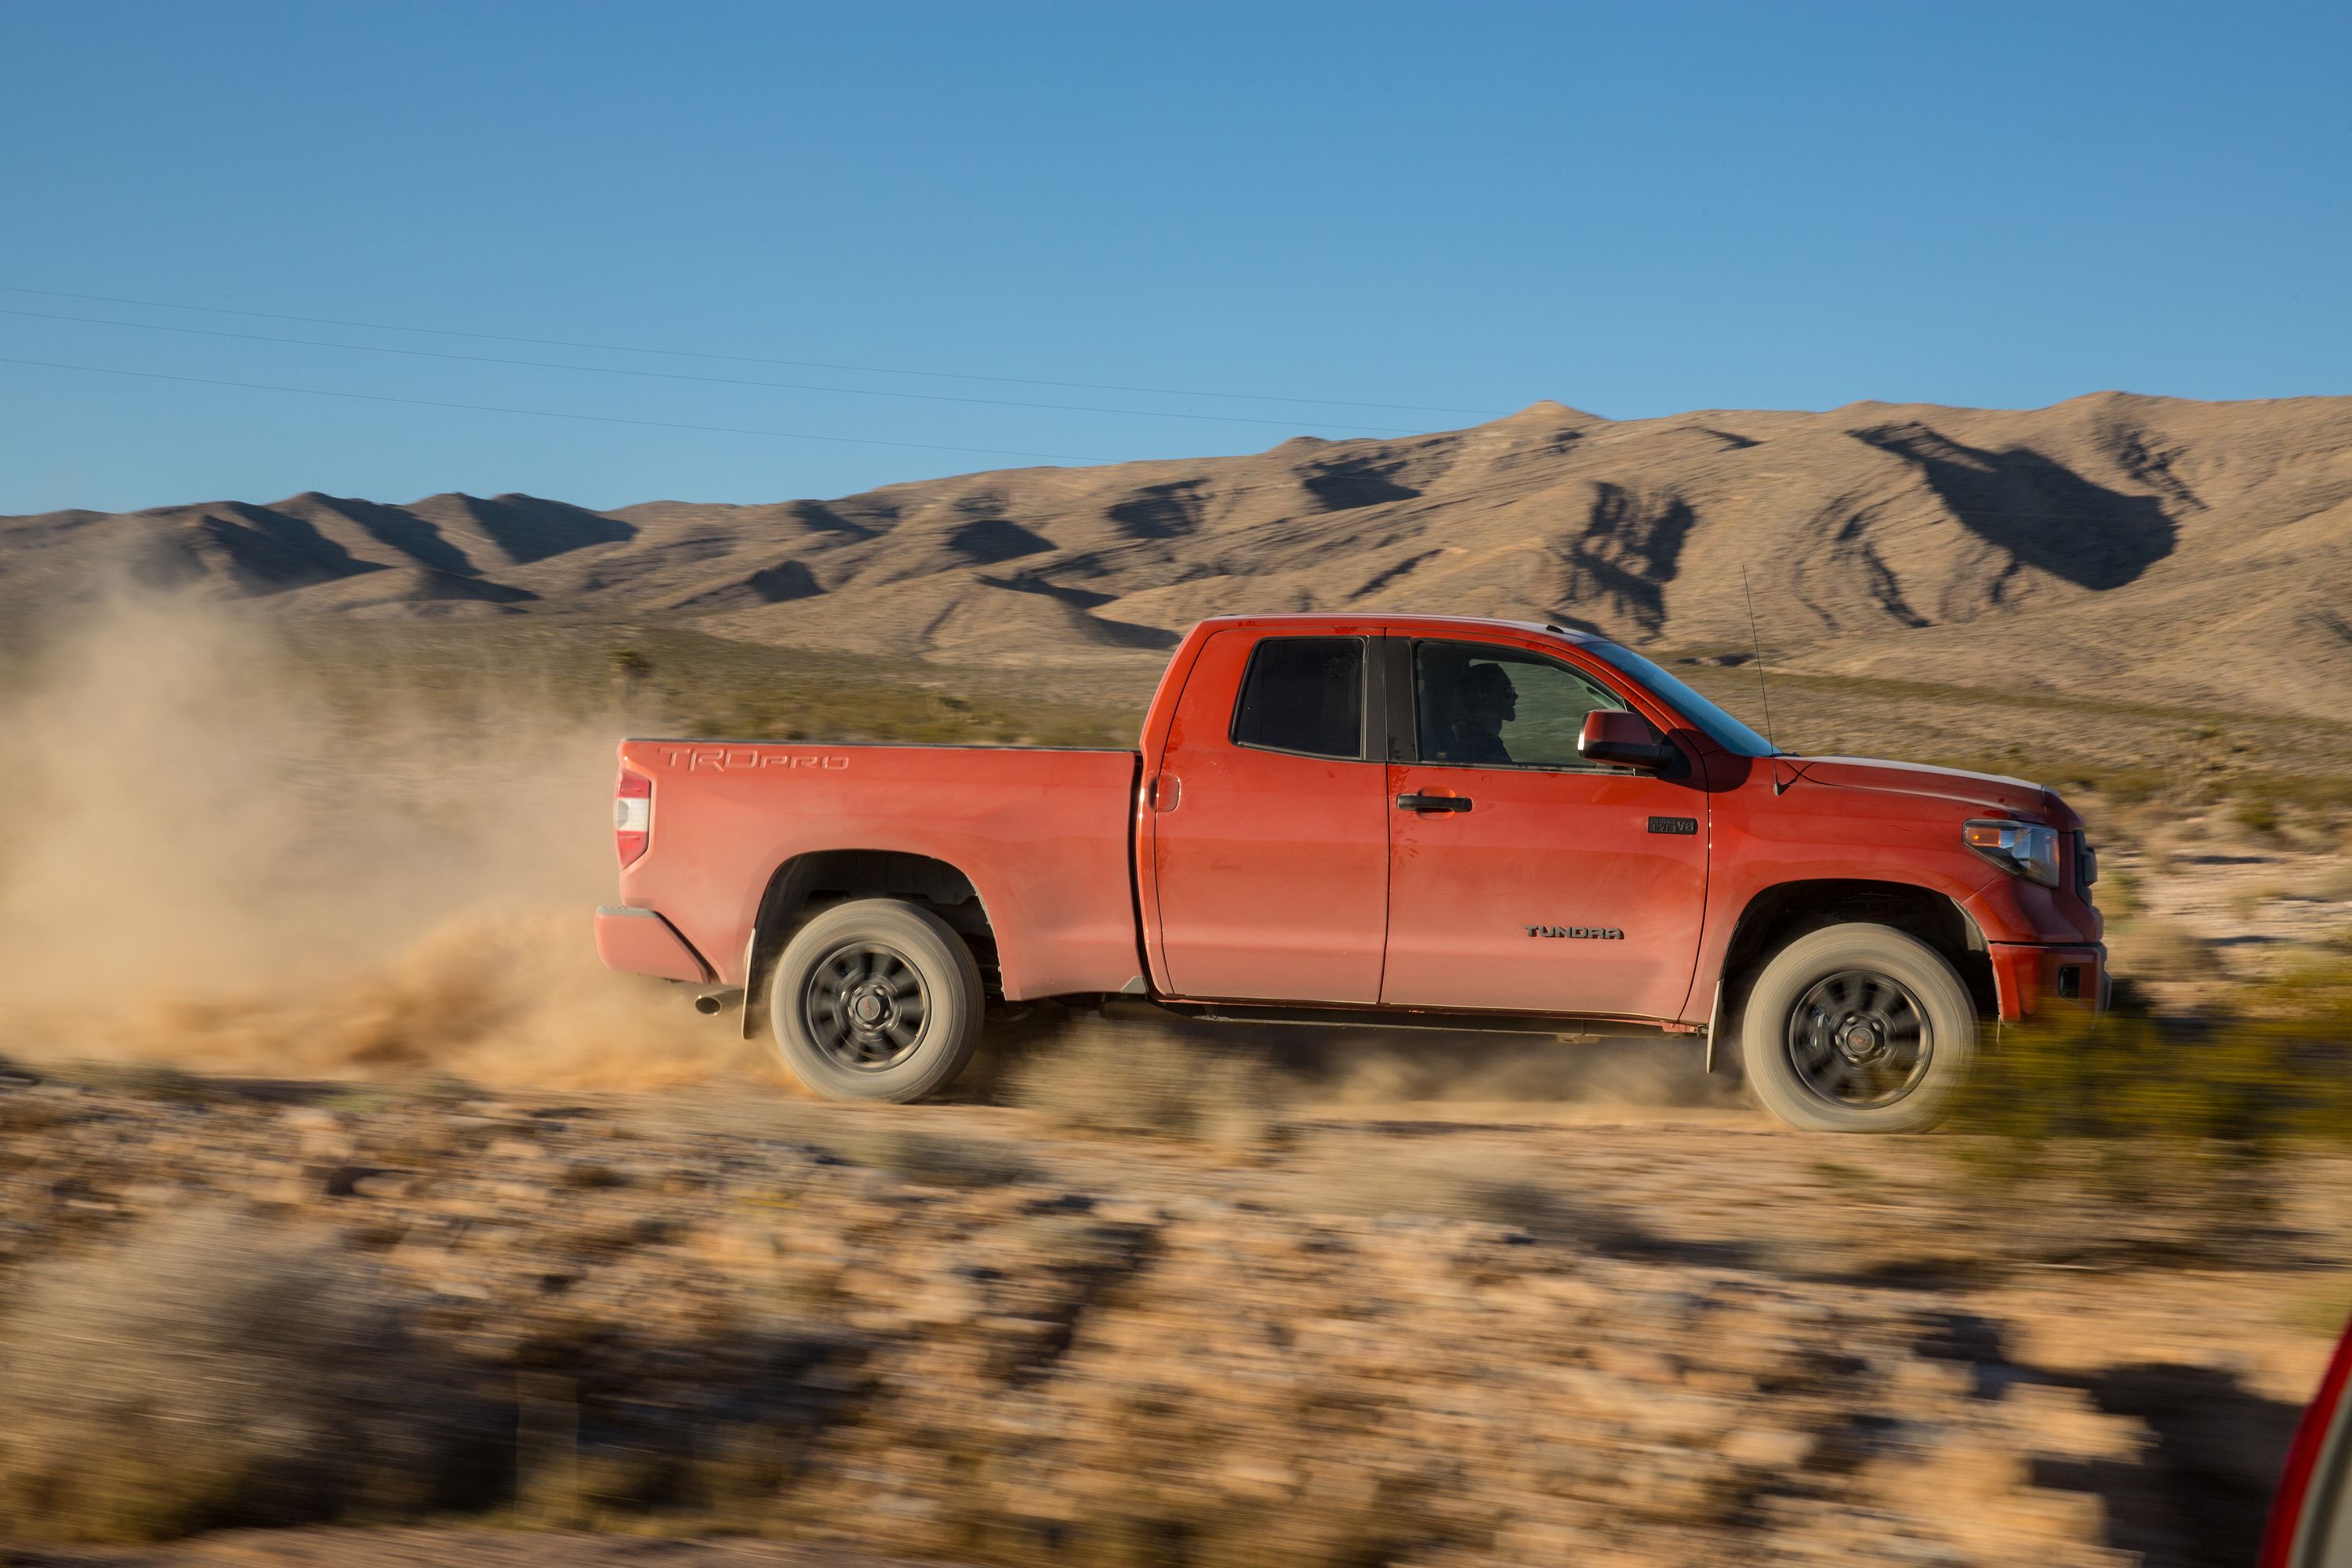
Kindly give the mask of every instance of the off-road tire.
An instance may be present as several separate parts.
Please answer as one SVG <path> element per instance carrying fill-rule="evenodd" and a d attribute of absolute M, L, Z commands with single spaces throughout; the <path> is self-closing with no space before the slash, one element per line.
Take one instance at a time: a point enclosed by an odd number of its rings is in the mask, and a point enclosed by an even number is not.
<path fill-rule="evenodd" d="M 1972 1067 L 1979 1021 L 1968 988 L 1948 961 L 1927 944 L 1893 927 L 1852 922 L 1820 929 L 1793 940 L 1769 961 L 1750 989 L 1743 1014 L 1740 1053 L 1750 1092 L 1778 1119 L 1802 1131 L 1906 1133 L 1935 1123 Z M 1904 1068 L 1902 1053 L 1888 1047 L 1910 1037 L 1915 1022 L 1921 1043 L 1916 1074 Z M 1823 1050 L 1822 1040 L 1853 1042 Z"/>
<path fill-rule="evenodd" d="M 931 910 L 897 900 L 869 899 L 839 903 L 813 917 L 790 939 L 774 967 L 768 995 L 769 1026 L 787 1069 L 812 1090 L 825 1099 L 911 1102 L 940 1093 L 952 1084 L 970 1060 L 980 1036 L 984 1006 L 982 977 L 973 954 L 961 937 Z"/>

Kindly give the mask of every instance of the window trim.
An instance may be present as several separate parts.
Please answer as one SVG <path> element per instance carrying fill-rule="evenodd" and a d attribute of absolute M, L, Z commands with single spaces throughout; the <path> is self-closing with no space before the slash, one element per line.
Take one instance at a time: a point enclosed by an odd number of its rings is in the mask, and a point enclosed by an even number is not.
<path fill-rule="evenodd" d="M 1251 646 L 1234 692 L 1225 739 L 1233 748 L 1312 759 L 1328 763 L 1360 763 L 1374 760 L 1382 717 L 1379 705 L 1386 700 L 1385 670 L 1370 642 L 1389 640 L 1375 634 L 1271 632 L 1257 638 Z M 1261 651 L 1271 643 L 1307 641 L 1355 643 L 1360 647 L 1358 750 L 1352 756 L 1244 742 L 1238 738 L 1239 721 Z"/>
<path fill-rule="evenodd" d="M 1481 769 L 1667 779 L 1681 776 L 1690 764 L 1687 753 L 1675 747 L 1683 761 L 1661 773 L 1617 763 L 1578 761 L 1574 763 L 1475 763 L 1422 759 L 1419 746 L 1418 686 L 1414 668 L 1421 647 L 1431 646 L 1496 649 L 1530 662 L 1554 665 L 1614 697 L 1657 731 L 1662 742 L 1674 745 L 1672 732 L 1643 710 L 1633 695 L 1622 690 L 1599 671 L 1588 669 L 1550 651 L 1511 643 L 1465 637 L 1392 637 L 1387 640 L 1398 647 L 1391 671 L 1389 759 L 1394 763 L 1434 768 Z"/>

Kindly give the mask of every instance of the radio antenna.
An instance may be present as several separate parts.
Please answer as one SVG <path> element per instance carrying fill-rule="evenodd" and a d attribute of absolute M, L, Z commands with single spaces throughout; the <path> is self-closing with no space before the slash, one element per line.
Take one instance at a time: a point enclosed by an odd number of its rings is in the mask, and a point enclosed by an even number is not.
<path fill-rule="evenodd" d="M 1753 603 L 1752 590 L 1747 565 L 1742 563 L 1743 591 L 1751 625 L 1751 639 L 1757 668 L 1767 740 L 1779 752 L 1769 704 L 1769 689 L 1760 642 L 1760 634 Z"/>

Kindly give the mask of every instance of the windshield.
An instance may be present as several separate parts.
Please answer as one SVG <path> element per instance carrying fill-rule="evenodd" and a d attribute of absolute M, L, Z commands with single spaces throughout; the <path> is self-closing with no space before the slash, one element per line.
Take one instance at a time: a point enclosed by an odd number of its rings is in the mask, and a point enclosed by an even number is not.
<path fill-rule="evenodd" d="M 1640 681 L 1678 710 L 1718 745 L 1737 755 L 1759 758 L 1780 754 L 1769 742 L 1692 688 L 1646 658 L 1611 642 L 1596 639 L 1580 646 Z"/>

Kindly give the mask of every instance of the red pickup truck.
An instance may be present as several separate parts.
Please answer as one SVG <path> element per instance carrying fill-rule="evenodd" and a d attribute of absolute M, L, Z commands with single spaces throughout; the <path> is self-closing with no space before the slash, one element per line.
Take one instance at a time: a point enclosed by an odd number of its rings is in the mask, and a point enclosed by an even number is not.
<path fill-rule="evenodd" d="M 1893 763 L 1788 755 L 1654 663 L 1608 640 L 1556 626 L 1471 618 L 1286 614 L 1203 621 L 1176 647 L 1133 751 L 632 739 L 621 743 L 616 818 L 622 901 L 595 917 L 606 964 L 698 985 L 706 1012 L 743 995 L 745 1035 L 764 1026 L 796 1076 L 828 1097 L 909 1100 L 942 1090 L 964 1067 L 990 1010 L 1045 998 L 1134 1002 L 1199 1018 L 1600 1034 L 1704 1035 L 1709 1066 L 1740 1065 L 1754 1095 L 1787 1122 L 1814 1130 L 1894 1131 L 1924 1126 L 1968 1070 L 1983 1020 L 2023 1018 L 2054 997 L 2099 1007 L 2106 986 L 2101 918 L 2089 900 L 2096 864 L 2079 817 L 2052 792 L 2019 780 Z"/>

